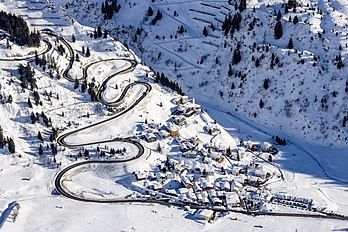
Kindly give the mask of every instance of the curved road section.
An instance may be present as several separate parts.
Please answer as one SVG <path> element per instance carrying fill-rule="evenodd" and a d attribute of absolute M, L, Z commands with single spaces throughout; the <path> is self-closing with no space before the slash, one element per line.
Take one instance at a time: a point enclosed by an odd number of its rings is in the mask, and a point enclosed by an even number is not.
<path fill-rule="evenodd" d="M 60 194 L 71 199 L 89 202 L 103 202 L 107 203 L 124 202 L 129 202 L 131 199 L 87 199 L 73 194 L 62 185 L 62 181 L 68 172 L 79 167 L 94 164 L 107 164 L 128 162 L 140 158 L 144 153 L 144 148 L 142 144 L 129 138 L 117 138 L 109 140 L 91 142 L 87 143 L 71 144 L 68 140 L 69 136 L 82 131 L 110 121 L 122 116 L 138 105 L 147 95 L 152 89 L 150 84 L 143 82 L 136 82 L 127 85 L 120 96 L 113 101 L 105 101 L 102 97 L 108 82 L 113 78 L 119 75 L 129 73 L 135 69 L 137 62 L 131 59 L 113 58 L 109 59 L 94 61 L 83 68 L 82 73 L 82 77 L 76 78 L 80 81 L 85 80 L 87 77 L 89 68 L 94 65 L 102 62 L 122 60 L 131 64 L 107 77 L 97 89 L 97 100 L 106 105 L 116 107 L 122 104 L 127 96 L 127 94 L 133 86 L 140 85 L 145 87 L 143 94 L 139 97 L 129 106 L 121 112 L 109 118 L 64 134 L 58 137 L 57 142 L 61 145 L 68 148 L 75 148 L 103 143 L 118 142 L 130 143 L 136 146 L 139 152 L 131 158 L 119 160 L 89 160 L 73 164 L 61 170 L 57 175 L 54 182 L 56 191 Z M 43 32 L 50 36 L 57 38 L 69 51 L 69 63 L 63 74 L 64 78 L 70 81 L 75 81 L 75 79 L 69 75 L 69 71 L 73 67 L 74 61 L 74 51 L 68 42 L 62 37 L 58 36 L 52 31 L 48 29 L 44 29 Z M 141 202 L 141 200 L 134 199 L 131 201 Z M 154 200 L 153 203 L 161 203 L 158 201 Z"/>

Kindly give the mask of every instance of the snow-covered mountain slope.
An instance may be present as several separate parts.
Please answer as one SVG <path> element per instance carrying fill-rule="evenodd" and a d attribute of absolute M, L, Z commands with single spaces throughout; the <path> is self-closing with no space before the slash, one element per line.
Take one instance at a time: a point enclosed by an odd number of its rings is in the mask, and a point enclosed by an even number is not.
<path fill-rule="evenodd" d="M 224 1 L 145 1 L 139 0 L 117 1 L 119 11 L 114 13 L 113 18 L 104 20 L 101 10 L 104 1 L 52 0 L 55 4 L 60 4 L 66 13 L 71 15 L 83 23 L 96 27 L 100 25 L 122 41 L 126 43 L 138 53 L 146 64 L 167 75 L 170 79 L 178 81 L 189 96 L 195 97 L 201 101 L 212 104 L 275 130 L 275 134 L 283 133 L 297 137 L 312 143 L 338 146 L 347 144 L 348 132 L 346 122 L 348 118 L 347 96 L 348 92 L 347 72 L 348 2 L 343 0 L 331 1 L 301 1 L 295 10 L 289 6 L 286 13 L 285 1 L 253 0 L 247 1 L 247 8 L 241 12 L 240 29 L 226 35 L 221 30 L 226 17 L 231 16 L 231 20 L 239 11 L 240 0 Z M 282 24 L 283 34 L 280 39 L 275 39 L 274 30 L 277 20 Z M 241 61 L 233 65 L 233 53 L 240 47 Z M 161 20 L 153 22 L 158 10 L 161 14 Z M 289 40 L 292 39 L 293 48 L 289 49 Z M 154 13 L 149 16 L 149 6 Z"/>

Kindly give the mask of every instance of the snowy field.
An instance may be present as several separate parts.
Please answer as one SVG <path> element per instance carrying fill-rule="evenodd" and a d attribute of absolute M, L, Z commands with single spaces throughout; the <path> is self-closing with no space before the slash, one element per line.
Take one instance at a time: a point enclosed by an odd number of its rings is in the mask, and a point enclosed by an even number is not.
<path fill-rule="evenodd" d="M 99 102 L 90 102 L 90 93 L 81 91 L 81 86 L 74 88 L 74 83 L 62 78 L 50 77 L 49 71 L 33 64 L 42 105 L 27 106 L 28 98 L 33 99 L 33 91 L 21 89 L 17 68 L 19 63 L 26 65 L 26 61 L 0 61 L 0 93 L 6 96 L 12 94 L 12 103 L 0 104 L 0 125 L 6 135 L 15 139 L 16 153 L 10 155 L 7 148 L 0 150 L 0 231 L 9 231 L 196 231 L 314 231 L 347 231 L 348 222 L 339 220 L 292 217 L 257 216 L 229 213 L 210 222 L 195 219 L 194 209 L 146 203 L 107 203 L 103 204 L 75 201 L 59 195 L 55 189 L 54 181 L 58 171 L 72 164 L 89 160 L 123 160 L 137 157 L 138 147 L 128 142 L 102 142 L 109 139 L 132 137 L 144 146 L 145 152 L 140 158 L 127 163 L 107 164 L 91 164 L 75 168 L 63 176 L 62 184 L 71 194 L 89 199 L 113 199 L 132 197 L 145 194 L 133 185 L 135 172 L 154 172 L 168 157 L 179 160 L 185 165 L 199 162 L 183 156 L 175 138 L 162 138 L 159 134 L 160 128 L 173 121 L 172 117 L 177 107 L 172 101 L 180 96 L 169 89 L 154 82 L 153 74 L 147 66 L 139 64 L 129 73 L 118 75 L 108 81 L 100 99 L 110 103 L 120 96 L 128 84 L 140 81 L 149 83 L 152 89 L 142 101 L 124 115 L 98 125 L 92 125 L 118 115 Z M 227 159 L 220 164 L 211 161 L 216 169 L 228 169 L 231 163 L 235 165 L 259 162 L 267 172 L 275 174 L 261 189 L 268 189 L 273 194 L 281 194 L 312 199 L 315 207 L 327 212 L 348 215 L 348 172 L 347 168 L 348 146 L 343 142 L 339 147 L 308 144 L 298 133 L 291 133 L 299 129 L 291 126 L 290 131 L 277 130 L 278 135 L 287 139 L 287 146 L 276 146 L 280 152 L 274 156 L 272 165 L 266 161 L 268 154 L 260 154 L 261 158 L 248 151 L 240 154 L 241 161 Z M 32 3 L 25 1 L 6 1 L 0 4 L 0 9 L 23 15 L 36 28 L 41 29 L 55 22 L 54 30 L 69 42 L 75 54 L 79 54 L 80 60 L 74 64 L 68 75 L 78 78 L 82 77 L 82 68 L 93 62 L 105 59 L 121 59 L 96 63 L 89 68 L 87 74 L 88 84 L 94 79 L 96 86 L 100 86 L 106 78 L 116 72 L 130 67 L 130 63 L 122 58 L 140 60 L 132 51 L 128 51 L 122 44 L 109 37 L 92 39 L 86 34 L 95 31 L 89 17 L 79 22 L 81 15 L 74 20 L 63 7 L 44 7 L 50 4 Z M 191 97 L 196 97 L 203 111 L 186 118 L 186 123 L 180 126 L 180 138 L 186 140 L 198 137 L 202 144 L 210 144 L 217 148 L 237 148 L 241 142 L 247 144 L 273 143 L 275 132 L 271 128 L 275 125 L 280 125 L 283 117 L 270 119 L 275 124 L 267 125 L 261 120 L 252 121 L 243 113 L 230 111 L 231 107 L 217 100 L 217 96 L 212 96 L 212 88 L 193 88 L 187 93 Z M 188 31 L 174 43 L 144 41 L 143 47 L 158 47 L 166 58 L 165 52 L 178 57 L 178 50 L 188 48 L 187 54 L 198 48 L 202 51 L 209 49 L 213 45 L 195 43 L 194 40 L 202 40 L 201 30 L 202 22 L 185 15 L 181 8 L 193 9 L 197 3 L 205 2 L 216 6 L 227 5 L 226 1 L 192 1 L 184 2 L 174 1 L 152 4 L 155 10 L 160 9 L 165 15 L 162 22 L 175 28 L 183 24 Z M 72 149 L 58 145 L 58 155 L 52 156 L 49 146 L 52 128 L 45 126 L 41 115 L 38 123 L 32 123 L 30 116 L 32 112 L 47 115 L 61 135 L 87 126 L 91 127 L 65 137 L 66 144 L 78 146 Z M 196 62 L 203 55 L 199 52 L 188 57 L 179 55 L 178 67 L 187 78 L 181 81 L 193 86 L 200 78 L 194 74 L 204 66 Z M 69 62 L 69 52 L 61 56 L 55 47 L 60 44 L 53 38 L 43 34 L 44 38 L 51 42 L 54 47 L 47 55 L 58 63 L 58 74 L 62 75 Z M 0 58 L 23 57 L 33 54 L 34 49 L 13 45 L 12 50 L 6 49 L 6 44 L 3 39 L 0 44 Z M 126 95 L 125 101 L 113 110 L 120 110 L 129 107 L 147 91 L 143 85 L 134 85 Z M 309 213 L 303 210 L 267 203 L 266 208 L 274 212 Z M 319 26 L 320 18 L 310 17 L 313 33 L 332 27 L 326 20 L 324 25 Z M 323 2 L 317 4 L 331 5 L 345 13 L 347 8 L 343 1 Z M 135 26 L 142 19 L 129 14 L 121 16 Z M 268 12 L 265 5 L 271 1 L 251 1 L 248 3 Z M 207 125 L 215 125 L 221 132 L 215 136 L 206 132 Z M 148 8 L 136 1 L 135 10 L 145 12 Z M 146 134 L 155 133 L 156 142 L 146 141 Z M 91 57 L 86 57 L 82 52 L 82 47 L 91 49 Z M 303 51 L 310 51 L 309 56 L 316 52 L 313 47 L 302 47 Z M 184 16 L 179 20 L 171 15 L 175 10 Z M 275 45 L 271 35 L 267 35 L 265 42 Z M 38 52 L 46 50 L 46 44 L 41 42 Z M 66 0 L 53 0 L 55 4 L 65 5 Z M 148 63 L 148 53 L 138 54 Z M 44 142 L 40 142 L 37 137 L 38 132 L 42 132 Z M 338 12 L 332 11 L 332 17 L 336 19 L 340 17 Z M 213 80 L 219 72 L 214 70 L 210 73 Z M 155 70 L 166 70 L 159 62 Z M 43 145 L 43 156 L 38 153 L 39 145 Z M 344 28 L 344 23 L 336 20 L 339 28 Z M 203 17 L 198 12 L 190 11 L 196 17 Z M 78 144 L 95 143 L 80 148 Z M 15 201 L 19 204 L 18 208 L 9 204 Z M 159 28 L 154 28 L 155 33 L 164 32 Z M 73 33 L 77 41 L 70 41 Z M 202 39 L 214 43 L 212 38 Z M 158 55 L 154 49 L 153 57 Z M 111 155 L 111 149 L 117 150 Z M 122 7 L 129 6 L 122 2 Z M 167 69 L 172 72 L 172 67 Z"/>

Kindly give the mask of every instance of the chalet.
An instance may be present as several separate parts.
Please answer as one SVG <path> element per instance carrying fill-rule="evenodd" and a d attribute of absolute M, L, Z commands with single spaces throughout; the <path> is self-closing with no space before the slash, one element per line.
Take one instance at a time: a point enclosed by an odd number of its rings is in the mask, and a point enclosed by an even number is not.
<path fill-rule="evenodd" d="M 254 174 L 255 172 L 255 176 L 265 179 L 267 175 L 267 172 L 266 172 L 262 170 L 259 169 L 255 170 Z"/>
<path fill-rule="evenodd" d="M 209 155 L 212 159 L 219 163 L 223 163 L 225 159 L 222 155 L 221 153 L 215 152 L 210 152 Z"/>
<path fill-rule="evenodd" d="M 148 127 L 148 124 L 142 124 L 140 125 L 141 131 L 146 132 L 147 132 L 151 129 Z"/>
<path fill-rule="evenodd" d="M 179 136 L 179 130 L 177 126 L 171 123 L 167 125 L 166 128 L 168 132 L 169 132 L 171 136 L 175 137 Z"/>
<path fill-rule="evenodd" d="M 220 129 L 215 125 L 208 125 L 207 127 L 206 125 L 206 130 L 209 134 L 214 136 L 220 133 Z"/>
<path fill-rule="evenodd" d="M 207 192 L 202 192 L 202 199 L 203 197 L 202 202 L 204 204 L 209 205 L 210 203 Z"/>
<path fill-rule="evenodd" d="M 255 187 L 259 187 L 264 181 L 258 177 L 251 177 L 247 179 L 247 183 L 252 186 Z"/>
<path fill-rule="evenodd" d="M 199 209 L 195 214 L 195 218 L 198 220 L 213 220 L 215 216 L 214 215 L 214 211 L 209 209 Z"/>
<path fill-rule="evenodd" d="M 197 154 L 197 152 L 193 150 L 190 150 L 183 153 L 184 158 L 185 157 L 192 158 L 196 158 Z"/>
<path fill-rule="evenodd" d="M 215 189 L 210 189 L 206 192 L 208 192 L 208 195 L 210 199 L 215 198 L 213 197 L 217 197 Z"/>
<path fill-rule="evenodd" d="M 196 136 L 197 137 L 193 137 L 187 140 L 189 141 L 189 142 L 196 146 L 198 146 L 202 141 Z"/>
<path fill-rule="evenodd" d="M 182 185 L 186 188 L 192 188 L 193 186 L 193 184 L 192 183 L 186 175 L 187 171 L 186 170 L 184 171 L 178 176 L 180 176 Z"/>
<path fill-rule="evenodd" d="M 216 198 L 217 196 L 220 200 L 221 199 L 225 198 L 226 192 L 224 191 L 216 191 Z"/>
<path fill-rule="evenodd" d="M 177 106 L 174 112 L 174 114 L 179 115 L 185 113 L 186 109 L 186 107 L 182 105 L 178 105 L 180 106 Z"/>
<path fill-rule="evenodd" d="M 260 151 L 261 150 L 261 146 L 258 144 L 249 144 L 248 149 L 251 151 Z"/>
<path fill-rule="evenodd" d="M 212 197 L 214 198 L 211 198 L 212 203 L 216 206 L 219 206 L 223 204 L 222 200 L 217 197 Z"/>
<path fill-rule="evenodd" d="M 161 129 L 158 133 L 161 138 L 164 139 L 169 138 L 171 135 L 168 131 L 162 130 Z"/>
<path fill-rule="evenodd" d="M 201 192 L 197 192 L 196 195 L 197 201 L 199 202 L 203 202 L 203 196 Z"/>
<path fill-rule="evenodd" d="M 146 141 L 150 143 L 151 142 L 155 142 L 157 139 L 155 135 L 156 134 L 150 133 L 146 134 L 145 137 Z"/>
<path fill-rule="evenodd" d="M 242 168 L 238 166 L 233 166 L 232 170 L 232 174 L 236 176 L 240 175 L 242 172 Z"/>
<path fill-rule="evenodd" d="M 227 181 L 223 181 L 219 183 L 221 184 L 220 185 L 219 188 L 223 191 L 231 191 L 231 184 Z"/>
<path fill-rule="evenodd" d="M 240 200 L 238 194 L 234 192 L 227 192 L 226 194 L 225 192 L 226 207 L 230 208 L 235 207 L 241 206 L 240 205 Z"/>
<path fill-rule="evenodd" d="M 184 195 L 188 193 L 189 192 L 187 188 L 179 188 L 178 191 L 180 195 Z"/>
<path fill-rule="evenodd" d="M 209 165 L 206 169 L 206 175 L 209 176 L 214 176 L 215 174 L 214 168 L 210 166 Z"/>
<path fill-rule="evenodd" d="M 243 189 L 243 185 L 240 183 L 234 180 L 233 179 L 230 183 L 230 187 L 231 191 L 239 192 Z"/>
<path fill-rule="evenodd" d="M 194 103 L 187 103 L 186 105 L 185 103 L 185 107 L 184 116 L 186 117 L 190 117 L 197 112 L 200 112 L 201 110 L 200 106 Z"/>
<path fill-rule="evenodd" d="M 170 166 L 174 169 L 176 169 L 180 167 L 180 163 L 176 160 L 172 159 L 169 159 L 168 162 Z"/>
<path fill-rule="evenodd" d="M 197 202 L 197 198 L 195 194 L 192 192 L 188 192 L 186 195 L 188 200 L 192 202 Z"/>
<path fill-rule="evenodd" d="M 193 186 L 193 190 L 196 192 L 201 192 L 202 190 L 202 189 L 198 182 L 194 182 Z"/>
<path fill-rule="evenodd" d="M 139 181 L 146 180 L 148 175 L 146 174 L 148 173 L 142 172 L 138 172 L 136 173 L 135 174 L 136 180 Z"/>
<path fill-rule="evenodd" d="M 152 129 L 158 129 L 159 126 L 157 124 L 153 123 L 148 123 L 148 127 Z"/>
<path fill-rule="evenodd" d="M 214 185 L 213 182 L 209 181 L 205 180 L 207 181 L 203 181 L 201 184 L 202 189 L 205 191 L 207 191 L 211 189 L 214 189 Z"/>
<path fill-rule="evenodd" d="M 198 154 L 204 157 L 207 157 L 208 155 L 208 153 L 206 149 L 205 148 L 201 148 L 200 150 L 199 148 Z"/>
<path fill-rule="evenodd" d="M 175 177 L 173 173 L 171 172 L 167 172 L 166 175 L 166 179 L 169 180 L 176 178 Z"/>
<path fill-rule="evenodd" d="M 186 124 L 186 118 L 183 116 L 177 116 L 179 117 L 174 117 L 173 120 L 174 124 L 178 125 L 179 126 L 184 126 L 182 125 Z"/>
<path fill-rule="evenodd" d="M 157 181 L 161 183 L 162 181 L 163 183 L 166 178 L 165 174 L 161 172 L 157 172 L 156 175 L 156 177 Z"/>
<path fill-rule="evenodd" d="M 174 189 L 166 189 L 164 190 L 166 194 L 173 196 L 176 196 L 177 198 L 178 195 L 176 190 Z"/>
<path fill-rule="evenodd" d="M 181 104 L 184 104 L 188 102 L 188 96 L 182 96 L 181 99 Z"/>
<path fill-rule="evenodd" d="M 271 154 L 273 154 L 273 155 L 278 153 L 278 149 L 277 149 L 272 146 L 273 145 L 267 142 L 266 142 L 262 144 L 261 149 L 262 152 L 267 152 Z"/>
<path fill-rule="evenodd" d="M 181 103 L 181 98 L 176 98 L 174 99 L 173 100 L 173 104 L 178 105 L 182 104 Z"/>
<path fill-rule="evenodd" d="M 148 188 L 151 190 L 158 191 L 162 190 L 163 186 L 163 185 L 156 181 L 152 181 L 148 183 Z"/>

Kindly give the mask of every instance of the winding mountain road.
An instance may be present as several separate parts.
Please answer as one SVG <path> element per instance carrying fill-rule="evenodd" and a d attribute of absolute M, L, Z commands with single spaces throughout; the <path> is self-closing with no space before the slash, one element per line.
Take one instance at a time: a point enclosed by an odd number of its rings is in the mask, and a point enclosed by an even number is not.
<path fill-rule="evenodd" d="M 121 95 L 116 99 L 114 101 L 108 102 L 103 99 L 102 95 L 106 88 L 107 84 L 110 80 L 118 75 L 129 73 L 133 71 L 137 64 L 136 60 L 118 58 L 110 59 L 95 61 L 84 67 L 82 77 L 78 78 L 79 82 L 87 78 L 87 72 L 89 68 L 97 63 L 111 61 L 121 60 L 131 63 L 128 67 L 121 69 L 107 77 L 97 89 L 97 99 L 106 106 L 118 106 L 124 102 L 128 92 L 133 86 L 140 85 L 145 87 L 143 94 L 129 106 L 121 112 L 109 118 L 64 134 L 58 137 L 57 142 L 62 146 L 72 149 L 90 145 L 115 142 L 130 143 L 136 146 L 139 151 L 134 156 L 126 159 L 110 160 L 89 160 L 75 163 L 64 168 L 56 175 L 54 182 L 55 188 L 58 194 L 71 199 L 85 202 L 104 203 L 144 203 L 146 204 L 153 203 L 165 205 L 183 206 L 187 205 L 194 209 L 202 209 L 208 207 L 188 203 L 178 202 L 170 202 L 166 199 L 157 200 L 150 197 L 138 198 L 117 198 L 107 199 L 87 198 L 75 194 L 69 191 L 63 184 L 66 174 L 74 169 L 84 166 L 96 164 L 101 165 L 123 163 L 139 159 L 144 155 L 144 146 L 139 142 L 131 139 L 131 137 L 123 138 L 116 138 L 107 140 L 84 143 L 73 144 L 68 141 L 69 136 L 82 131 L 110 121 L 122 116 L 134 108 L 149 94 L 152 89 L 150 84 L 143 82 L 136 82 L 128 84 L 124 89 Z M 232 212 L 256 216 L 257 215 L 276 216 L 317 218 L 328 219 L 348 220 L 346 216 L 331 214 L 309 214 L 287 213 L 276 213 L 241 211 L 239 210 L 217 208 L 213 210 L 219 211 Z M 70 57 L 69 63 L 62 76 L 69 81 L 75 81 L 75 78 L 69 75 L 69 71 L 73 67 L 74 61 L 74 51 L 68 42 L 62 37 L 55 35 L 53 31 L 49 30 L 43 30 L 42 32 L 55 37 L 68 48 Z M 49 45 L 45 52 L 48 52 L 53 47 L 48 41 L 44 41 Z"/>

